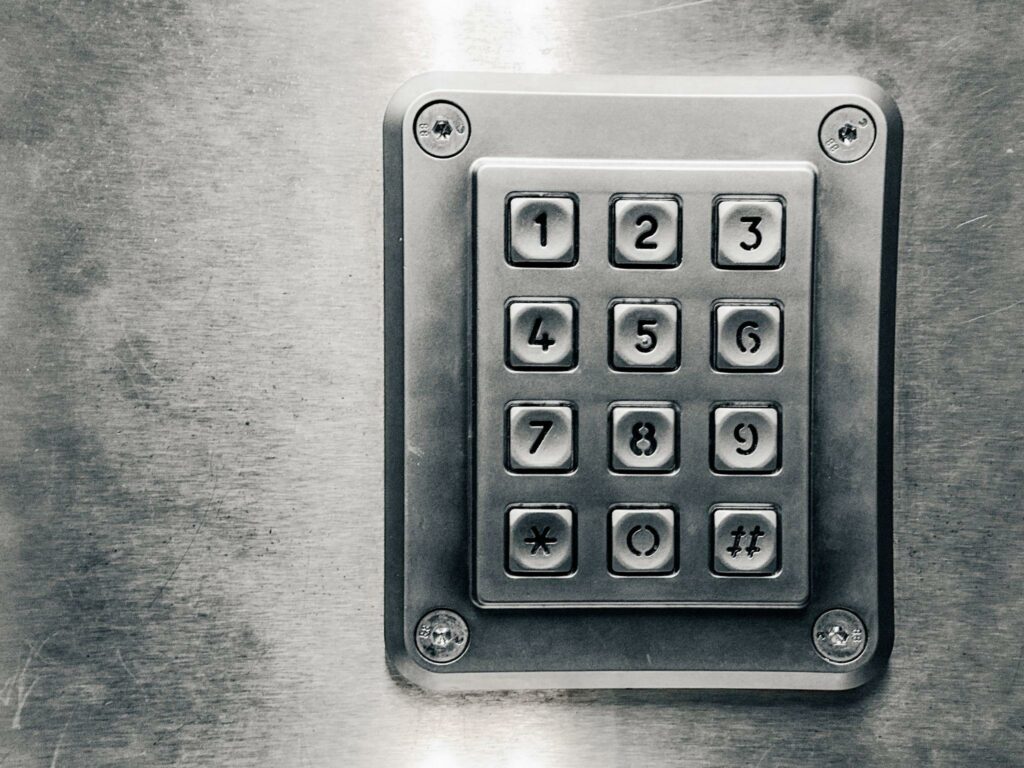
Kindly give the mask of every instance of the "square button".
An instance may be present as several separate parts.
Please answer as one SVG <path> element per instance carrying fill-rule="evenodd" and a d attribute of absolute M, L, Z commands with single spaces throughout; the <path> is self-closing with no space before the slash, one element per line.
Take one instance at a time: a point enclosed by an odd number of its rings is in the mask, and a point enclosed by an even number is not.
<path fill-rule="evenodd" d="M 780 369 L 782 362 L 782 310 L 777 304 L 766 302 L 756 303 L 721 303 L 715 306 L 714 315 L 715 334 L 714 341 L 714 368 L 720 371 L 774 371 Z"/>
<path fill-rule="evenodd" d="M 718 201 L 716 211 L 716 238 L 715 265 L 724 268 L 774 268 L 780 266 L 783 260 L 784 226 L 784 207 L 780 199 L 725 198 Z"/>
<path fill-rule="evenodd" d="M 576 203 L 574 197 L 564 196 L 514 196 L 508 201 L 507 216 L 508 245 L 507 260 L 513 265 L 536 266 L 570 266 L 576 262 L 577 248 Z"/>
<path fill-rule="evenodd" d="M 540 369 L 557 370 L 566 370 L 576 366 L 576 306 L 568 298 L 541 301 L 510 301 L 507 306 L 507 323 L 506 327 L 507 359 L 510 368 L 520 370 Z"/>
<path fill-rule="evenodd" d="M 575 468 L 575 456 L 574 415 L 572 407 L 567 403 L 550 404 L 512 404 L 507 410 L 507 469 L 516 472 L 568 472 Z"/>
<path fill-rule="evenodd" d="M 672 472 L 677 466 L 676 410 L 668 404 L 653 403 L 634 406 L 612 406 L 611 411 L 611 432 L 610 465 L 613 470 L 626 473 L 661 472 Z"/>
<path fill-rule="evenodd" d="M 666 508 L 616 508 L 611 511 L 609 521 L 610 567 L 613 574 L 650 575 L 666 574 L 674 572 L 676 561 L 675 522 L 674 510 Z"/>
<path fill-rule="evenodd" d="M 713 510 L 712 546 L 713 550 L 713 571 L 719 575 L 734 576 L 769 575 L 778 572 L 778 514 L 773 508 L 742 508 L 720 507 Z"/>
<path fill-rule="evenodd" d="M 625 267 L 673 267 L 679 264 L 681 249 L 681 220 L 680 205 L 677 199 L 646 199 L 623 197 L 615 200 L 613 206 L 613 237 L 612 260 L 615 265 Z"/>
<path fill-rule="evenodd" d="M 678 304 L 670 300 L 616 301 L 611 307 L 611 366 L 618 370 L 673 370 L 679 366 L 680 311 Z"/>
<path fill-rule="evenodd" d="M 713 467 L 715 471 L 727 473 L 770 473 L 779 468 L 779 415 L 776 408 L 768 406 L 748 407 L 717 407 L 713 413 Z"/>
<path fill-rule="evenodd" d="M 508 513 L 508 554 L 507 569 L 510 573 L 522 575 L 565 575 L 572 572 L 574 565 L 574 535 L 573 512 L 570 508 L 550 507 L 512 507 Z"/>

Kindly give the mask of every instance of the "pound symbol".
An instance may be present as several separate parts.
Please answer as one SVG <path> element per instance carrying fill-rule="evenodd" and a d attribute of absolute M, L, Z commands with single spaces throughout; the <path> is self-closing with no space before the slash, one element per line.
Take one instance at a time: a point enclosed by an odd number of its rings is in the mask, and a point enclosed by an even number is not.
<path fill-rule="evenodd" d="M 653 424 L 649 422 L 638 422 L 633 425 L 632 432 L 632 438 L 629 444 L 631 451 L 637 456 L 651 456 L 657 449 L 657 442 L 655 438 L 655 428 Z"/>

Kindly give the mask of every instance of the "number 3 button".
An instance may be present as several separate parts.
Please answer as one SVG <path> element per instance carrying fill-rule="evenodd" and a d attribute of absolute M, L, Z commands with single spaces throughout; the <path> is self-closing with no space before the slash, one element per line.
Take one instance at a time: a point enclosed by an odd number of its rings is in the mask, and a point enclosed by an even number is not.
<path fill-rule="evenodd" d="M 783 260 L 784 206 L 778 198 L 768 199 L 719 199 L 716 210 L 716 240 L 715 265 L 721 268 L 774 268 L 780 266 Z"/>
<path fill-rule="evenodd" d="M 507 361 L 510 368 L 518 370 L 544 369 L 549 370 L 568 370 L 576 365 L 576 307 L 569 299 L 552 299 L 541 301 L 510 301 L 507 306 Z"/>
<path fill-rule="evenodd" d="M 674 370 L 679 365 L 679 322 L 680 310 L 677 303 L 667 300 L 648 301 L 624 300 L 613 303 L 611 310 L 612 340 L 610 360 L 612 367 L 618 370 Z"/>

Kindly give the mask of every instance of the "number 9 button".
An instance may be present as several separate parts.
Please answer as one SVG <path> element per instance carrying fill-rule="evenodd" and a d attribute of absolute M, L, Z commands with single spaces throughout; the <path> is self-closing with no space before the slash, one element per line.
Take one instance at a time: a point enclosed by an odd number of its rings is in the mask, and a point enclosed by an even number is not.
<path fill-rule="evenodd" d="M 650 301 L 622 300 L 612 304 L 611 311 L 612 338 L 611 365 L 618 370 L 675 370 L 679 364 L 680 310 L 678 304 L 669 300 Z"/>
<path fill-rule="evenodd" d="M 716 210 L 716 237 L 715 264 L 721 268 L 775 268 L 781 266 L 783 259 L 784 206 L 778 198 L 766 199 L 722 198 L 718 200 Z"/>
<path fill-rule="evenodd" d="M 779 468 L 779 414 L 774 406 L 729 406 L 715 408 L 713 412 L 713 470 L 723 473 L 770 473 Z"/>

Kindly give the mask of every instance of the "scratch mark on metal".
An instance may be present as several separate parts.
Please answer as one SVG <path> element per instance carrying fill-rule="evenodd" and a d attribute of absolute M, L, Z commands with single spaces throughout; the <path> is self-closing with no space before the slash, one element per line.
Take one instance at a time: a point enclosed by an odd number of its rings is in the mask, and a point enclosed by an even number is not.
<path fill-rule="evenodd" d="M 596 18 L 592 21 L 606 21 L 627 19 L 687 8 L 703 5 L 711 2 L 714 0 L 690 0 L 689 2 L 675 3 L 665 5 L 645 10 L 631 12 L 610 16 Z"/>
<path fill-rule="evenodd" d="M 960 223 L 953 228 L 958 229 L 989 217 L 989 214 L 984 214 Z"/>
<path fill-rule="evenodd" d="M 204 525 L 209 515 L 211 507 L 218 502 L 212 501 L 204 507 L 203 514 L 190 539 L 183 553 L 168 576 L 155 593 L 147 608 L 152 608 L 176 574 L 178 570 L 188 555 Z M 208 470 L 212 475 L 213 469 L 213 457 L 212 452 L 209 455 L 210 460 Z M 216 495 L 217 487 L 216 482 L 218 478 L 214 474 L 215 484 L 211 494 L 211 498 Z"/>
<path fill-rule="evenodd" d="M 11 675 L 0 689 L 0 706 L 10 706 L 13 701 L 15 707 L 11 723 L 11 730 L 19 730 L 21 726 L 20 719 L 25 706 L 34 688 L 41 678 L 39 675 L 35 676 L 30 683 L 26 686 L 29 670 L 34 660 L 38 658 L 43 648 L 57 632 L 55 631 L 37 645 L 28 643 L 30 649 L 21 670 Z"/>
<path fill-rule="evenodd" d="M 762 753 L 754 767 L 755 768 L 759 768 L 767 755 L 770 752 L 771 746 L 770 744 Z"/>
<path fill-rule="evenodd" d="M 1010 304 L 964 321 L 963 324 L 968 324 L 1009 310 L 1024 303 L 1024 298 L 1010 303 Z"/>
<path fill-rule="evenodd" d="M 77 711 L 78 706 L 77 703 L 61 731 L 51 759 L 50 768 L 56 768 L 61 749 L 69 727 Z"/>

